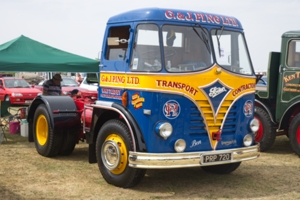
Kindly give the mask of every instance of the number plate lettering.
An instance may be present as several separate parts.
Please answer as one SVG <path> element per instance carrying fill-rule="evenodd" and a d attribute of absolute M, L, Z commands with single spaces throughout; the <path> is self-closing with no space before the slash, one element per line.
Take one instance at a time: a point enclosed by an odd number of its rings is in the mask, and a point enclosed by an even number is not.
<path fill-rule="evenodd" d="M 207 163 L 218 162 L 227 161 L 231 160 L 231 153 L 225 153 L 221 154 L 215 154 L 207 155 L 203 155 L 203 163 Z"/>

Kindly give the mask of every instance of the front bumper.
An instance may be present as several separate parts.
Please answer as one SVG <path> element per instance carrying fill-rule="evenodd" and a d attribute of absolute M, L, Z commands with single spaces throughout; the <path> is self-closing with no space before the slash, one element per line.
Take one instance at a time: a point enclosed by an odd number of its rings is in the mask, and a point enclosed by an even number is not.
<path fill-rule="evenodd" d="M 260 154 L 259 151 L 259 144 L 250 147 L 246 147 L 233 149 L 220 150 L 210 151 L 197 152 L 177 153 L 155 153 L 135 152 L 129 151 L 129 166 L 135 168 L 156 169 L 179 168 L 194 167 L 214 165 L 225 164 L 244 161 L 250 160 L 258 158 Z M 231 158 L 230 160 L 214 162 L 204 163 L 203 159 L 204 155 L 224 154 L 227 153 L 231 153 Z"/>

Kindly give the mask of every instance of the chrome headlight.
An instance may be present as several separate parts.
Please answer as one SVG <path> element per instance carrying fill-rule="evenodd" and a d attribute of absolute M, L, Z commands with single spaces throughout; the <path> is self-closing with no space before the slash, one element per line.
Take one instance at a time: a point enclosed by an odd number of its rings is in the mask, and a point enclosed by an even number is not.
<path fill-rule="evenodd" d="M 181 139 L 179 139 L 175 142 L 174 147 L 175 151 L 179 153 L 184 151 L 186 147 L 186 143 L 185 140 Z"/>
<path fill-rule="evenodd" d="M 157 124 L 155 128 L 155 130 L 157 134 L 165 139 L 167 139 L 172 133 L 173 129 L 171 124 L 167 122 L 161 122 Z"/>
<path fill-rule="evenodd" d="M 252 135 L 248 134 L 244 136 L 243 140 L 244 146 L 248 147 L 249 146 L 253 143 L 253 139 Z"/>
<path fill-rule="evenodd" d="M 14 97 L 17 97 L 24 96 L 20 93 L 12 93 L 13 98 Z"/>
<path fill-rule="evenodd" d="M 260 123 L 259 125 L 259 120 L 258 120 L 255 118 L 251 120 L 250 124 L 250 128 L 253 133 L 256 133 L 258 131 L 259 127 Z"/>

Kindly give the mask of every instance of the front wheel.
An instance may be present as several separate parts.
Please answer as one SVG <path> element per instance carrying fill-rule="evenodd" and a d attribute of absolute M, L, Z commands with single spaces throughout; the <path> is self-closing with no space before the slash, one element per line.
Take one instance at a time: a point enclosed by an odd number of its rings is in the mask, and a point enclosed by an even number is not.
<path fill-rule="evenodd" d="M 292 120 L 290 124 L 288 133 L 289 137 L 290 144 L 295 153 L 299 156 L 300 156 L 300 114 L 297 114 Z"/>
<path fill-rule="evenodd" d="M 273 128 L 272 123 L 270 117 L 267 113 L 266 111 L 259 107 L 255 107 L 255 113 L 254 117 L 259 121 L 259 128 L 255 136 L 255 141 L 260 143 L 260 151 L 263 152 L 268 150 L 273 144 L 275 140 L 276 136 L 276 134 Z"/>
<path fill-rule="evenodd" d="M 237 163 L 232 163 L 219 165 L 207 166 L 203 166 L 202 169 L 207 172 L 218 174 L 228 174 L 234 171 L 240 166 L 241 162 L 235 162 Z"/>
<path fill-rule="evenodd" d="M 45 105 L 41 103 L 37 108 L 34 115 L 33 124 L 33 136 L 35 144 L 36 149 L 39 154 L 43 156 L 48 157 L 56 156 L 59 152 L 61 148 L 62 144 L 62 139 L 63 139 L 61 134 L 54 134 L 54 131 L 50 124 L 50 117 Z"/>
<path fill-rule="evenodd" d="M 103 125 L 98 134 L 96 145 L 96 155 L 99 169 L 103 177 L 107 183 L 112 184 L 116 186 L 125 188 L 132 187 L 139 183 L 145 175 L 146 170 L 142 169 L 132 168 L 128 166 L 128 159 L 129 151 L 133 151 L 133 144 L 131 136 L 128 128 L 122 121 L 115 119 L 108 121 Z"/>

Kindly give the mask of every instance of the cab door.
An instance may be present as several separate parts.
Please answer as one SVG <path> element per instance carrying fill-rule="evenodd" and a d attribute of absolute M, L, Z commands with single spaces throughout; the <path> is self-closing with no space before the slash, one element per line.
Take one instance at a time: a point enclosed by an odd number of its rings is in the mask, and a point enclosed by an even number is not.
<path fill-rule="evenodd" d="M 278 97 L 276 106 L 278 111 L 280 111 L 276 113 L 276 119 L 280 118 L 287 108 L 293 103 L 300 100 L 300 39 L 287 39 L 283 41 L 283 47 L 282 52 L 286 52 L 286 54 L 282 54 L 281 63 L 279 70 L 280 74 L 279 73 Z"/>
<path fill-rule="evenodd" d="M 127 56 L 128 52 L 128 48 L 130 40 L 130 25 L 123 25 L 121 26 L 108 26 L 106 32 L 106 36 L 103 42 L 103 49 L 100 62 L 100 72 L 109 71 L 125 72 L 126 66 L 128 62 Z"/>

